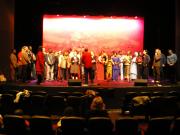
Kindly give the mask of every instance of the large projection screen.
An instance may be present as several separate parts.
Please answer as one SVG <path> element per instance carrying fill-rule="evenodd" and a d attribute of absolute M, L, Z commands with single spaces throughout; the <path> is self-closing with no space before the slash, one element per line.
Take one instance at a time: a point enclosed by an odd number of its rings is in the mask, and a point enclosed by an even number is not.
<path fill-rule="evenodd" d="M 86 48 L 86 47 L 90 50 L 95 52 L 95 54 L 99 54 L 101 51 L 105 51 L 108 53 L 115 51 L 126 51 L 124 52 L 130 51 L 134 52 L 143 50 L 144 30 L 144 18 L 140 17 L 131 17 L 109 16 L 111 17 L 103 16 L 79 16 L 71 15 L 73 16 L 57 15 L 43 15 L 43 46 L 47 51 L 50 47 L 54 51 L 63 51 L 75 48 Z"/>

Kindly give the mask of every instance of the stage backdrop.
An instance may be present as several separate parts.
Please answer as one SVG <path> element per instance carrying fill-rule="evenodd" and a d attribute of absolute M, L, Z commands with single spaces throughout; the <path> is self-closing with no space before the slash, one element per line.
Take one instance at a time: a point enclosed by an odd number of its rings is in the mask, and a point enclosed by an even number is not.
<path fill-rule="evenodd" d="M 101 16 L 75 16 L 53 15 L 44 15 L 43 20 L 43 46 L 47 51 L 50 47 L 55 51 L 62 51 L 72 48 L 70 49 L 76 48 L 87 47 L 91 50 L 98 54 L 103 50 L 109 52 L 123 50 L 125 51 L 130 50 L 133 52 L 136 51 L 143 51 L 144 29 L 144 19 L 137 17 L 125 17 L 113 16 L 109 17 Z"/>

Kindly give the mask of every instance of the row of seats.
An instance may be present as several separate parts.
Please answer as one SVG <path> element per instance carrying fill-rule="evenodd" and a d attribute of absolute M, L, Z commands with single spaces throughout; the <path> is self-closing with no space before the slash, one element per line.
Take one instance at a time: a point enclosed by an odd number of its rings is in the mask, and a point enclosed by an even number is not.
<path fill-rule="evenodd" d="M 53 93 L 51 93 L 51 94 L 47 92 L 42 90 L 37 90 L 39 91 L 28 91 L 32 94 L 30 95 L 35 95 L 33 94 L 38 95 L 47 95 L 45 96 L 52 95 L 57 95 L 66 97 L 69 96 L 81 96 L 85 95 L 85 93 L 77 91 L 77 92 L 64 91 L 60 91 Z M 17 93 L 21 91 L 18 90 L 1 90 L 0 93 L 3 94 L 13 94 L 15 97 Z"/>
<path fill-rule="evenodd" d="M 164 96 L 162 97 L 156 96 L 150 98 L 150 101 L 149 101 L 144 104 L 136 106 L 132 103 L 134 102 L 133 100 L 132 102 L 131 110 L 134 115 L 138 114 L 142 115 L 145 114 L 143 115 L 148 115 L 152 117 L 160 116 L 164 116 L 173 115 L 173 116 L 178 115 L 180 114 L 180 109 L 179 102 L 180 102 L 177 98 L 176 96 Z"/>
<path fill-rule="evenodd" d="M 52 119 L 49 118 L 51 117 L 43 116 L 32 116 L 32 117 L 28 119 L 29 123 L 29 125 L 27 125 L 24 118 L 20 116 L 12 115 L 5 115 L 4 118 L 4 126 L 3 130 L 5 134 L 12 135 L 28 135 L 26 134 L 33 135 L 69 135 L 73 134 L 82 135 L 98 135 L 102 134 L 113 135 L 138 135 L 142 133 L 146 135 L 179 135 L 180 133 L 180 118 L 166 117 L 153 118 L 148 121 L 146 121 L 143 119 L 137 119 L 133 117 L 126 117 L 118 118 L 113 125 L 109 117 L 95 117 L 89 118 L 87 121 L 85 118 L 81 117 L 64 117 L 61 121 L 61 127 L 59 128 L 53 128 L 53 124 Z"/>
<path fill-rule="evenodd" d="M 128 92 L 125 97 L 123 105 L 123 109 L 124 111 L 129 110 L 132 114 L 137 115 L 135 114 L 142 115 L 156 116 L 179 115 L 180 113 L 180 107 L 179 105 L 180 101 L 179 94 L 177 94 L 177 91 L 171 91 L 165 94 L 161 92 L 154 92 L 154 96 L 152 93 L 148 92 L 142 92 L 138 93 L 134 92 Z M 141 100 L 144 100 L 143 103 L 137 103 L 136 97 L 139 97 L 139 99 L 144 98 Z M 147 100 L 145 102 L 145 99 L 149 99 Z"/>
<path fill-rule="evenodd" d="M 12 114 L 15 109 L 19 108 L 23 109 L 25 113 L 30 114 L 39 114 L 43 115 L 44 114 L 48 114 L 61 115 L 64 109 L 68 106 L 72 106 L 77 114 L 81 114 L 86 112 L 86 111 L 89 107 L 92 99 L 86 96 L 85 95 L 84 93 L 80 92 L 60 92 L 59 91 L 57 95 L 52 95 L 46 94 L 48 93 L 44 91 L 40 91 L 32 92 L 30 97 L 28 98 L 23 98 L 18 104 L 14 104 L 14 99 L 17 92 L 16 90 L 13 90 L 9 91 L 3 91 L 1 96 L 0 103 L 0 113 L 3 114 Z M 158 115 L 158 113 L 163 115 L 175 115 L 179 113 L 180 111 L 178 104 L 179 99 L 178 96 L 177 91 L 170 91 L 169 94 L 164 95 L 164 93 L 155 91 L 157 92 L 153 92 L 154 96 L 152 96 L 152 93 L 148 92 L 139 92 L 141 93 L 133 92 L 128 92 L 125 96 L 123 107 L 124 111 L 128 110 L 132 112 L 130 113 L 144 115 L 148 113 L 148 115 Z M 149 103 L 141 106 L 134 106 L 132 99 L 136 96 L 149 96 L 151 100 Z"/>
<path fill-rule="evenodd" d="M 11 94 L 3 94 L 1 95 L 0 104 L 0 113 L 3 114 L 9 114 L 13 113 L 15 109 L 20 108 L 25 111 L 24 112 L 24 113 L 31 114 L 49 114 L 59 115 L 63 113 L 64 109 L 68 106 L 72 106 L 73 107 L 76 114 L 80 114 L 85 112 L 89 107 L 92 100 L 92 97 L 86 96 L 71 96 L 73 95 L 68 96 L 65 98 L 64 96 L 54 95 L 49 96 L 40 94 L 33 94 L 29 97 L 25 97 L 21 98 L 20 99 L 18 103 L 14 103 L 14 101 L 15 97 Z"/>
<path fill-rule="evenodd" d="M 130 91 L 125 94 L 124 100 L 131 101 L 132 98 L 138 96 L 146 96 L 150 97 L 154 96 L 152 97 L 157 96 L 175 96 L 180 97 L 180 93 L 177 91 L 173 90 L 173 91 L 166 92 L 166 93 L 162 91 L 142 91 L 140 92 Z"/>

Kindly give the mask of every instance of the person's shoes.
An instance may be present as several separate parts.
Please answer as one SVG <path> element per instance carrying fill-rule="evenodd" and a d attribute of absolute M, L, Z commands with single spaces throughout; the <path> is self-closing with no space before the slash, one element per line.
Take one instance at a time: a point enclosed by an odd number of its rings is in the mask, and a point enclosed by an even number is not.
<path fill-rule="evenodd" d="M 84 84 L 81 86 L 88 86 L 88 84 Z"/>
<path fill-rule="evenodd" d="M 161 84 L 157 84 L 158 88 L 159 87 L 163 86 Z"/>
<path fill-rule="evenodd" d="M 157 83 L 159 83 L 159 81 L 154 81 Z"/>

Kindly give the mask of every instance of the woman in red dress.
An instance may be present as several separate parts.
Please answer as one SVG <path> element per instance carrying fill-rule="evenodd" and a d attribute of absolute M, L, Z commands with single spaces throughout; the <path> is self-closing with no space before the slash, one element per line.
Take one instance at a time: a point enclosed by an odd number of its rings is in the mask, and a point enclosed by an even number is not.
<path fill-rule="evenodd" d="M 36 57 L 36 73 L 37 77 L 38 81 L 37 79 L 37 84 L 40 84 L 42 82 L 44 74 L 44 63 L 45 59 L 44 61 L 44 55 L 42 51 L 42 47 L 40 46 L 38 49 L 38 51 Z"/>

